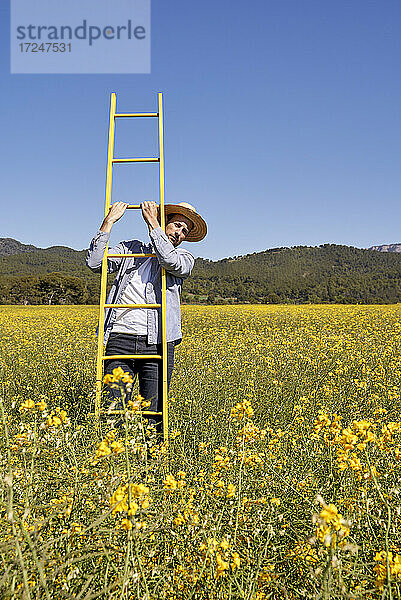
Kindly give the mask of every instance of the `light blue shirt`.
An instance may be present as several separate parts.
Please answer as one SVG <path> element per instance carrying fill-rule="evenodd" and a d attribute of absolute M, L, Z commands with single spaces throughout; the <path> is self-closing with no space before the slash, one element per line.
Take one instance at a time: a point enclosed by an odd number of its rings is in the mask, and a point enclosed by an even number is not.
<path fill-rule="evenodd" d="M 180 296 L 183 279 L 187 278 L 191 273 L 195 260 L 190 252 L 182 248 L 175 248 L 161 227 L 157 227 L 150 232 L 150 244 L 137 240 L 123 241 L 113 248 L 108 250 L 108 253 L 126 254 L 131 253 L 155 253 L 156 257 L 152 259 L 151 273 L 145 289 L 146 304 L 161 303 L 161 266 L 166 269 L 166 313 L 167 341 L 180 342 L 182 337 L 181 324 Z M 118 271 L 106 303 L 118 303 L 131 278 L 134 271 L 147 258 L 135 257 L 116 257 L 107 259 L 107 267 L 108 273 Z M 92 240 L 87 253 L 86 264 L 93 272 L 100 272 L 103 257 L 110 234 L 99 230 Z M 161 343 L 161 309 L 147 309 L 147 332 L 149 344 Z M 116 308 L 105 308 L 104 344 L 106 344 L 115 320 Z"/>

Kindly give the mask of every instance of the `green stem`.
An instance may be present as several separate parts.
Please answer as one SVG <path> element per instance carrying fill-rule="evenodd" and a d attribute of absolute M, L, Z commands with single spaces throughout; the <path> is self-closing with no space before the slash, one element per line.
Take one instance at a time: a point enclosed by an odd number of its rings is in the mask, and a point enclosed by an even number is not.
<path fill-rule="evenodd" d="M 391 510 L 389 504 L 385 498 L 380 488 L 379 484 L 375 475 L 372 469 L 368 454 L 365 448 L 365 454 L 372 478 L 380 498 L 387 509 L 387 524 L 385 532 L 385 540 L 386 562 L 387 588 L 390 600 L 393 600 L 391 581 L 391 574 L 389 556 L 389 534 L 391 523 Z"/>

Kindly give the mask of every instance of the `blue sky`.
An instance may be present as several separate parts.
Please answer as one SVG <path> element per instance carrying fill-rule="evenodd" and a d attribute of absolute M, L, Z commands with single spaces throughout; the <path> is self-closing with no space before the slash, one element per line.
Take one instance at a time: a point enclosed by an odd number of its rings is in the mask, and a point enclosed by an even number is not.
<path fill-rule="evenodd" d="M 3 203 L 0 237 L 10 237 L 42 247 L 62 244 L 78 249 L 86 248 L 103 218 L 109 95 L 116 91 L 118 111 L 156 111 L 156 92 L 164 91 L 165 110 L 166 201 L 193 203 L 209 224 L 209 234 L 202 243 L 185 245 L 196 255 L 214 259 L 264 250 L 269 247 L 334 243 L 360 247 L 401 241 L 401 3 L 397 0 L 367 1 L 257 0 L 247 3 L 231 0 L 192 2 L 177 0 L 152 2 L 152 71 L 150 75 L 10 75 L 9 3 L 1 0 L 0 111 L 2 139 L 0 159 Z M 157 191 L 157 166 L 153 165 L 116 165 L 114 172 L 113 200 L 136 202 L 153 198 Z M 117 128 L 116 156 L 144 155 L 156 149 L 156 123 L 134 121 Z M 112 240 L 148 237 L 138 212 L 132 211 L 113 229 Z"/>

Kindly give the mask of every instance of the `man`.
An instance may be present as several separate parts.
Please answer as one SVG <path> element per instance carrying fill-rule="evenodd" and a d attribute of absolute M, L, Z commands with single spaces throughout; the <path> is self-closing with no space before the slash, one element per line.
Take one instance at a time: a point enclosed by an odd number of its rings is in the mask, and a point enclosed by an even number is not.
<path fill-rule="evenodd" d="M 207 229 L 205 221 L 189 203 L 165 204 L 166 232 L 161 228 L 158 217 L 159 207 L 154 201 L 141 202 L 142 215 L 149 229 L 150 244 L 146 244 L 138 240 L 123 241 L 107 252 L 111 254 L 142 253 L 155 253 L 156 257 L 125 258 L 121 257 L 108 258 L 107 263 L 108 272 L 118 271 L 106 303 L 130 304 L 161 303 L 161 266 L 166 269 L 166 300 L 167 356 L 167 378 L 169 387 L 174 364 L 174 349 L 181 341 L 181 323 L 180 296 L 183 280 L 191 274 L 195 259 L 189 251 L 178 247 L 182 241 L 198 241 L 206 237 Z M 104 334 L 105 355 L 140 354 L 162 354 L 161 335 L 161 309 L 111 308 L 106 310 Z M 149 410 L 162 412 L 162 361 L 158 359 L 112 359 L 105 361 L 105 374 L 110 373 L 119 366 L 133 376 L 138 374 L 140 395 L 151 402 Z M 100 271 L 103 257 L 113 224 L 121 218 L 128 205 L 123 202 L 117 202 L 112 205 L 99 230 L 91 242 L 86 259 L 87 266 L 96 272 Z M 155 425 L 158 432 L 162 432 L 162 416 L 155 416 L 148 422 Z M 119 392 L 111 387 L 109 392 L 114 400 L 118 400 Z"/>

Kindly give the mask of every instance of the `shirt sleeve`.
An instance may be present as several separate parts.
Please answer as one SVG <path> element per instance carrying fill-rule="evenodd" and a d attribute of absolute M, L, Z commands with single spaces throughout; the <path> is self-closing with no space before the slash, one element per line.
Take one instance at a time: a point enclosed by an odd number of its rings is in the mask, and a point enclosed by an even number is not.
<path fill-rule="evenodd" d="M 92 271 L 97 272 L 101 271 L 102 262 L 105 250 L 110 237 L 110 233 L 104 232 L 99 230 L 91 241 L 87 254 L 86 260 L 86 264 Z M 107 272 L 111 273 L 117 270 L 122 260 L 121 256 L 120 257 L 108 258 L 107 263 Z M 117 245 L 107 251 L 110 253 L 114 253 L 123 254 L 125 251 L 125 245 L 121 242 Z"/>
<path fill-rule="evenodd" d="M 188 277 L 191 273 L 194 265 L 195 259 L 191 253 L 184 249 L 175 248 L 161 227 L 157 227 L 152 230 L 149 235 L 151 240 L 160 265 L 173 275 L 184 279 Z"/>

